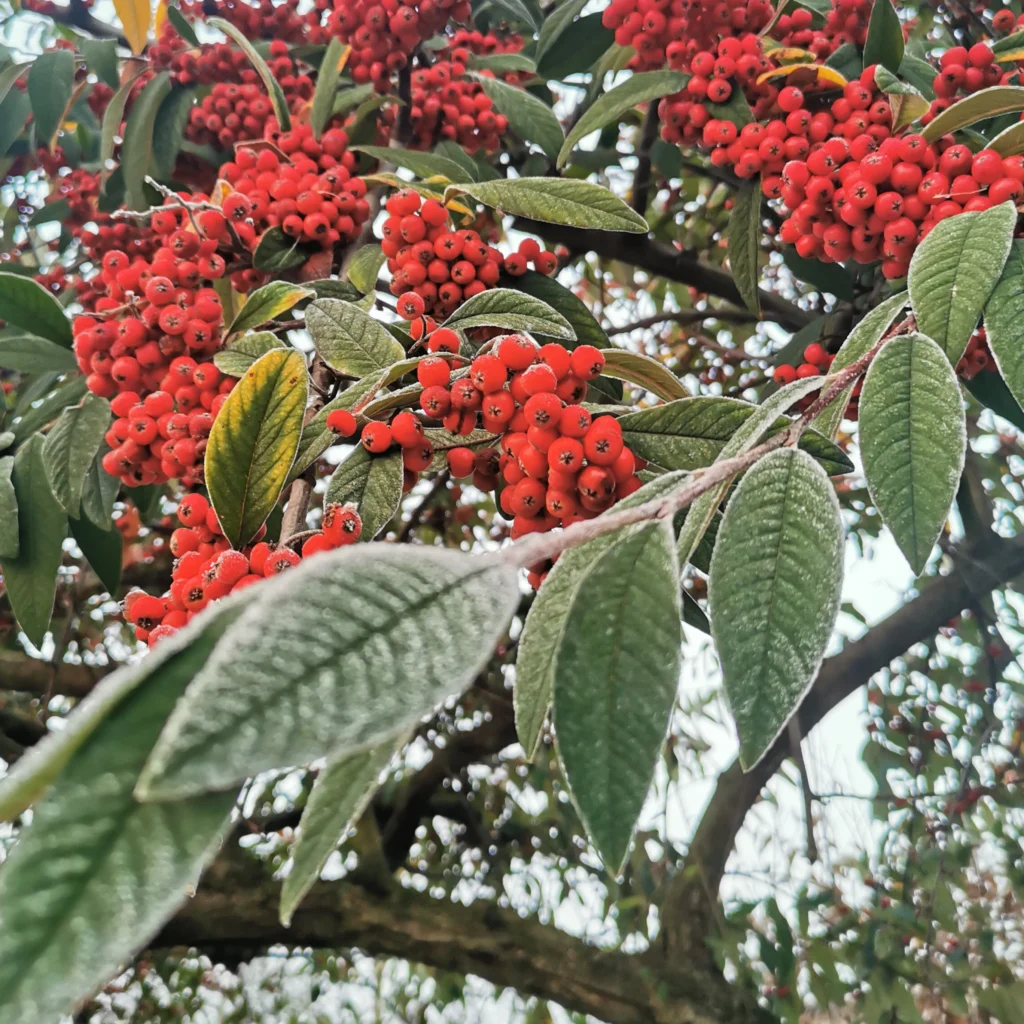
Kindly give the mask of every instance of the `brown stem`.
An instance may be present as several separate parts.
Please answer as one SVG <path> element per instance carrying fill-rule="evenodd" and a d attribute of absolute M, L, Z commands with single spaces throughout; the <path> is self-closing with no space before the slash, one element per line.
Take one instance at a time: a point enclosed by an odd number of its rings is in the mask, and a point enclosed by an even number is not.
<path fill-rule="evenodd" d="M 659 123 L 657 102 L 650 101 L 641 130 L 641 136 L 637 152 L 638 160 L 634 175 L 631 206 L 636 212 L 643 216 L 647 209 L 652 167 L 651 149 L 658 136 Z"/>

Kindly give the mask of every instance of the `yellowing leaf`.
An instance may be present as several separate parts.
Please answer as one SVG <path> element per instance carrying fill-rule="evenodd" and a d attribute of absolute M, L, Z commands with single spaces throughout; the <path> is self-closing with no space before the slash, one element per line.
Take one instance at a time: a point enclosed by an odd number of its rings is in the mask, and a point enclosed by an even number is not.
<path fill-rule="evenodd" d="M 764 73 L 757 78 L 757 85 L 779 78 L 787 78 L 795 75 L 799 76 L 800 81 L 790 84 L 801 85 L 808 85 L 814 82 L 826 82 L 839 87 L 843 87 L 848 84 L 848 80 L 841 74 L 833 68 L 823 65 L 798 63 L 785 66 Z"/>
<path fill-rule="evenodd" d="M 343 49 L 338 61 L 336 70 L 340 73 L 346 65 L 352 50 L 351 45 L 346 45 Z"/>
<path fill-rule="evenodd" d="M 995 60 L 999 63 L 1009 63 L 1024 60 L 1024 49 L 1016 49 L 1009 52 L 995 54 Z"/>
<path fill-rule="evenodd" d="M 205 474 L 209 494 L 225 535 L 237 549 L 253 538 L 273 509 L 283 489 L 298 449 L 308 389 L 305 361 L 300 353 L 287 349 L 274 349 L 256 361 L 232 391 L 217 417 L 209 437 L 205 458 Z"/>
<path fill-rule="evenodd" d="M 166 0 L 161 0 L 157 5 L 154 17 L 154 33 L 157 38 L 161 35 L 162 29 L 168 18 L 167 11 L 167 4 Z"/>
<path fill-rule="evenodd" d="M 149 0 L 112 0 L 115 10 L 121 22 L 124 34 L 134 54 L 140 54 L 147 44 L 151 22 L 152 13 Z"/>

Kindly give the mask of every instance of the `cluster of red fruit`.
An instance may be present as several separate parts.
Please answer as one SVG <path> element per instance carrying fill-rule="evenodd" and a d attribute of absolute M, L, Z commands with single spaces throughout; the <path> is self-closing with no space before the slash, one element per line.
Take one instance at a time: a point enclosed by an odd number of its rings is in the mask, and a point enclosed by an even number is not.
<path fill-rule="evenodd" d="M 803 350 L 803 362 L 797 365 L 783 364 L 776 367 L 773 376 L 773 381 L 781 387 L 800 379 L 815 377 L 827 374 L 835 357 L 827 352 L 824 346 L 819 343 L 812 343 Z M 845 418 L 853 421 L 857 420 L 862 381 L 858 379 L 845 413 Z M 818 394 L 812 394 L 797 402 L 796 409 L 801 412 L 817 400 Z"/>
<path fill-rule="evenodd" d="M 801 107 L 786 119 L 787 129 L 804 128 L 804 132 L 779 141 L 786 161 L 778 174 L 778 158 L 764 168 L 763 189 L 770 198 L 780 198 L 789 214 L 778 232 L 783 242 L 794 245 L 801 256 L 831 262 L 851 259 L 866 264 L 882 258 L 882 271 L 888 279 L 905 277 L 916 245 L 941 220 L 965 211 L 978 211 L 1024 195 L 1024 157 L 1004 158 L 990 149 L 976 153 L 946 137 L 933 145 L 917 134 L 891 135 L 889 106 L 872 89 L 875 68 L 867 68 L 860 81 L 847 84 L 843 97 L 832 104 L 832 113 L 812 115 Z"/>
<path fill-rule="evenodd" d="M 352 174 L 356 157 L 348 151 L 348 137 L 341 128 L 329 128 L 317 141 L 309 124 L 297 124 L 289 131 L 270 130 L 268 138 L 274 145 L 265 147 L 238 147 L 232 160 L 220 166 L 219 177 L 229 183 L 233 190 L 223 201 L 223 209 L 242 243 L 253 250 L 266 230 L 275 226 L 297 241 L 315 243 L 325 249 L 354 240 L 370 215 L 365 182 Z"/>
<path fill-rule="evenodd" d="M 356 84 L 372 83 L 379 93 L 389 92 L 392 74 L 407 65 L 415 49 L 425 40 L 441 32 L 448 21 L 464 22 L 470 20 L 470 6 L 467 0 L 332 0 L 317 0 L 317 10 L 311 13 L 311 22 L 318 26 L 322 9 L 330 11 L 324 26 L 328 35 L 337 37 L 352 48 L 346 66 Z"/>
<path fill-rule="evenodd" d="M 524 241 L 517 255 L 505 258 L 497 248 L 487 245 L 473 229 L 451 230 L 447 209 L 436 199 L 425 199 L 413 190 L 403 190 L 392 195 L 385 204 L 388 215 L 382 226 L 382 246 L 392 278 L 389 289 L 397 298 L 397 313 L 410 322 L 430 313 L 447 318 L 465 301 L 498 283 L 501 270 L 512 260 L 510 274 L 525 273 L 527 260 L 532 260 L 536 268 L 547 274 L 553 273 L 557 266 L 557 256 L 542 250 L 535 240 Z"/>
<path fill-rule="evenodd" d="M 265 528 L 261 529 L 253 544 L 239 551 L 232 548 L 224 536 L 215 512 L 202 494 L 194 493 L 183 496 L 176 515 L 182 525 L 171 534 L 170 549 L 175 558 L 170 589 L 165 595 L 158 597 L 137 589 L 126 596 L 124 604 L 126 618 L 135 628 L 137 638 L 152 647 L 162 639 L 173 634 L 209 604 L 231 593 L 287 570 L 313 554 L 357 542 L 361 531 L 361 519 L 353 506 L 330 505 L 325 512 L 321 530 L 306 538 L 300 554 L 288 547 L 277 547 L 263 540 Z"/>
<path fill-rule="evenodd" d="M 945 51 L 940 58 L 940 69 L 936 75 L 933 84 L 937 99 L 931 106 L 930 114 L 934 116 L 950 105 L 949 101 L 960 94 L 970 94 L 1000 83 L 1004 76 L 991 47 L 981 42 L 967 48 L 960 46 L 953 47 Z"/>
<path fill-rule="evenodd" d="M 185 136 L 193 142 L 214 144 L 228 150 L 236 143 L 262 139 L 269 121 L 273 114 L 273 108 L 264 91 L 256 84 L 216 83 L 208 94 L 195 106 L 191 108 Z"/>
<path fill-rule="evenodd" d="M 963 379 L 970 380 L 984 372 L 999 372 L 987 341 L 987 334 L 984 328 L 980 326 L 969 340 L 966 350 L 956 366 L 956 374 Z"/>
<path fill-rule="evenodd" d="M 745 32 L 757 33 L 769 23 L 773 13 L 772 4 L 766 0 L 645 0 L 613 0 L 602 14 L 602 25 L 615 31 L 615 42 L 621 46 L 632 46 L 636 52 L 629 65 L 638 70 L 650 70 L 666 65 L 681 69 L 685 63 L 687 46 L 701 48 L 713 46 L 719 38 Z"/>

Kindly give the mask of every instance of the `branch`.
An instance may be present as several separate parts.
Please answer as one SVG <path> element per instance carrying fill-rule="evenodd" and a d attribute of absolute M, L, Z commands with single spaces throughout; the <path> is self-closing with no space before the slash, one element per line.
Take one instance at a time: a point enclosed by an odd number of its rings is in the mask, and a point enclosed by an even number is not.
<path fill-rule="evenodd" d="M 235 847 L 224 852 L 205 876 L 197 893 L 151 943 L 151 949 L 197 948 L 216 961 L 233 965 L 277 945 L 302 948 L 359 948 L 371 955 L 398 957 L 447 971 L 474 975 L 600 1018 L 610 1024 L 708 1024 L 759 1019 L 747 996 L 717 976 L 677 965 L 679 981 L 669 994 L 650 977 L 643 957 L 602 950 L 559 930 L 482 900 L 467 906 L 394 885 L 384 892 L 375 892 L 350 879 L 315 884 L 295 915 L 290 928 L 284 928 L 278 919 L 279 883 L 268 877 L 264 867 Z"/>
<path fill-rule="evenodd" d="M 658 137 L 659 122 L 658 117 L 658 103 L 651 101 L 649 105 L 643 122 L 640 141 L 637 151 L 638 161 L 634 176 L 631 205 L 636 212 L 643 216 L 647 208 L 652 166 L 651 148 Z"/>
<path fill-rule="evenodd" d="M 1024 572 L 1024 536 L 1010 540 L 986 539 L 983 544 L 959 553 L 958 570 L 934 579 L 919 595 L 832 658 L 825 661 L 812 688 L 798 711 L 799 732 L 803 737 L 837 705 L 912 646 L 927 639 L 965 607 Z M 722 774 L 693 837 L 684 866 L 667 887 L 662 904 L 667 948 L 692 948 L 695 935 L 700 935 L 713 922 L 717 895 L 724 869 L 748 810 L 756 803 L 761 791 L 792 751 L 788 734 L 785 730 L 758 765 L 746 774 L 736 761 Z"/>
<path fill-rule="evenodd" d="M 731 274 L 697 259 L 692 252 L 677 250 L 644 235 L 583 229 L 538 222 L 517 216 L 514 223 L 517 229 L 540 236 L 549 242 L 565 245 L 571 250 L 592 252 L 605 259 L 623 261 L 651 274 L 695 287 L 703 292 L 719 296 L 740 306 L 744 304 Z M 814 320 L 814 315 L 762 288 L 760 292 L 761 307 L 766 319 L 774 320 L 793 331 Z"/>
<path fill-rule="evenodd" d="M 744 310 L 715 309 L 695 310 L 691 309 L 675 312 L 665 312 L 653 315 L 622 326 L 606 328 L 605 333 L 610 337 L 645 329 L 665 323 L 672 323 L 687 325 L 713 320 L 731 323 L 749 323 L 757 320 L 756 315 Z"/>
<path fill-rule="evenodd" d="M 70 7 L 54 7 L 47 10 L 44 16 L 49 17 L 53 22 L 70 26 L 84 31 L 97 38 L 103 39 L 108 38 L 116 39 L 121 46 L 130 49 L 130 43 L 116 28 L 95 18 L 90 12 L 82 0 L 71 0 Z M 34 13 L 33 7 L 26 4 L 25 9 Z"/>
<path fill-rule="evenodd" d="M 78 698 L 85 696 L 93 689 L 97 681 L 110 670 L 99 667 L 94 668 L 88 665 L 62 663 L 55 668 L 50 662 L 24 655 L 2 652 L 0 656 L 0 690 L 28 693 L 41 696 L 48 692 Z"/>

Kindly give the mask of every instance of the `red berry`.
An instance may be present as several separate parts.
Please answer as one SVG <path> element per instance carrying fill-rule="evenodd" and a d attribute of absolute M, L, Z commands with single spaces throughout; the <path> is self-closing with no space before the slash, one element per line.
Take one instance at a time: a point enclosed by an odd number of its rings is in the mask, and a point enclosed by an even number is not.
<path fill-rule="evenodd" d="M 387 424 L 375 421 L 367 424 L 363 428 L 360 440 L 367 451 L 373 454 L 380 454 L 388 450 L 392 443 L 392 433 Z"/>
<path fill-rule="evenodd" d="M 328 429 L 343 437 L 350 437 L 356 432 L 357 426 L 355 417 L 349 410 L 341 409 L 337 409 L 328 414 L 326 424 Z"/>
<path fill-rule="evenodd" d="M 588 345 L 582 345 L 573 350 L 571 356 L 571 366 L 573 375 L 581 380 L 585 381 L 593 379 L 600 375 L 605 365 L 605 358 L 602 352 L 594 346 Z"/>

